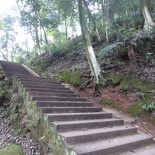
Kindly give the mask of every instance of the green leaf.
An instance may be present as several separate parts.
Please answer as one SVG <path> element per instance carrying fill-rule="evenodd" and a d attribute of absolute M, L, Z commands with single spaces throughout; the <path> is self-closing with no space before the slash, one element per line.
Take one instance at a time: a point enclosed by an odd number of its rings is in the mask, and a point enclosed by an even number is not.
<path fill-rule="evenodd" d="M 108 57 L 109 56 L 114 53 L 116 48 L 123 45 L 123 42 L 116 42 L 116 43 L 109 45 L 105 47 L 101 50 L 100 50 L 98 54 L 100 58 Z"/>

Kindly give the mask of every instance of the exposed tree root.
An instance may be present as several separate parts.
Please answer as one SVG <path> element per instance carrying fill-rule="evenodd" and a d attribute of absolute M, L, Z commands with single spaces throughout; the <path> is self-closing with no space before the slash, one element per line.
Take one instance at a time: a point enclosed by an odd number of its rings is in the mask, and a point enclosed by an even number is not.
<path fill-rule="evenodd" d="M 99 84 L 95 84 L 93 87 L 94 91 L 94 96 L 99 97 L 97 96 L 101 96 L 102 92 L 101 94 L 100 85 Z"/>
<path fill-rule="evenodd" d="M 90 88 L 90 85 L 88 88 L 88 84 L 89 86 L 90 84 L 93 80 L 93 77 L 90 78 L 90 79 L 85 82 L 80 86 L 80 91 L 81 89 Z M 92 84 L 92 86 L 93 86 L 93 85 Z"/>
<path fill-rule="evenodd" d="M 90 79 L 85 82 L 80 86 L 80 90 L 87 88 L 92 88 L 94 92 L 94 96 L 101 96 L 100 85 L 98 84 L 94 84 L 94 77 L 91 77 Z"/>
<path fill-rule="evenodd" d="M 148 128 L 144 123 L 141 123 L 144 128 L 155 138 L 155 137 L 154 133 L 150 130 Z"/>

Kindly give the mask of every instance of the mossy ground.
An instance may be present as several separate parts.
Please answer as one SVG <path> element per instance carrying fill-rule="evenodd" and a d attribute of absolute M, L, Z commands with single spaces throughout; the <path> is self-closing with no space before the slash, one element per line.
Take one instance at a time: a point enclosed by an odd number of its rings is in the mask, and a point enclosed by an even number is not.
<path fill-rule="evenodd" d="M 114 86 L 120 84 L 120 83 L 123 78 L 124 77 L 120 74 L 111 74 L 113 75 L 108 75 L 106 78 L 107 83 L 108 82 L 111 82 Z"/>
<path fill-rule="evenodd" d="M 81 85 L 84 81 L 84 79 L 82 79 L 82 73 L 79 71 L 74 71 L 66 70 L 62 70 L 60 71 L 52 77 L 55 78 L 55 79 L 63 81 L 65 83 L 70 83 L 77 86 L 77 85 Z"/>
<path fill-rule="evenodd" d="M 144 105 L 149 106 L 154 100 L 154 95 L 151 91 L 155 89 L 155 83 L 152 82 L 148 80 L 142 79 L 138 77 L 131 75 L 113 74 L 106 76 L 104 80 L 107 83 L 103 85 L 112 87 L 112 89 L 116 86 L 118 87 L 119 91 L 125 94 L 134 94 L 138 96 L 139 96 L 139 101 L 137 101 L 134 103 L 133 103 L 127 107 L 127 112 L 137 116 L 140 112 L 142 108 Z M 105 98 L 101 100 L 101 103 L 105 105 L 109 105 L 116 108 L 116 109 L 120 110 L 122 109 L 121 104 L 119 101 L 114 101 L 114 99 L 106 98 Z"/>
<path fill-rule="evenodd" d="M 0 149 L 0 155 L 26 155 L 22 150 L 21 146 L 14 144 L 12 144 L 2 149 Z"/>
<path fill-rule="evenodd" d="M 113 100 L 108 98 L 105 98 L 101 100 L 100 103 L 104 105 L 109 105 L 116 109 L 120 111 L 122 110 L 122 108 L 121 104 Z"/>

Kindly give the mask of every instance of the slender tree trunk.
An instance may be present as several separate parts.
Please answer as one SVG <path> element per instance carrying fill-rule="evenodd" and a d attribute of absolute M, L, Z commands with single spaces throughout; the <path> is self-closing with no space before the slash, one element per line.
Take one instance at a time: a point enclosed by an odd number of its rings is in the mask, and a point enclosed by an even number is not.
<path fill-rule="evenodd" d="M 97 28 L 95 19 L 92 14 L 89 8 L 88 9 L 88 5 L 86 1 L 84 0 L 83 1 L 85 6 L 88 12 L 88 14 L 90 18 L 91 19 L 93 24 L 94 30 L 96 33 L 96 35 L 98 39 L 98 41 L 101 41 L 101 38 L 99 32 Z"/>
<path fill-rule="evenodd" d="M 11 49 L 12 47 L 11 54 L 11 62 L 15 61 L 13 60 L 14 58 L 14 48 L 13 41 L 11 41 Z"/>
<path fill-rule="evenodd" d="M 49 56 L 50 56 L 51 58 L 52 54 L 49 44 L 48 40 L 44 26 L 42 26 L 42 27 L 44 34 L 45 42 L 48 49 Z"/>
<path fill-rule="evenodd" d="M 5 44 L 6 48 L 5 46 L 6 53 L 6 57 L 9 61 L 9 54 L 8 45 L 8 41 L 9 33 L 8 35 L 7 31 L 5 31 L 6 35 L 5 38 L 6 36 L 6 46 Z"/>
<path fill-rule="evenodd" d="M 109 27 L 109 0 L 105 0 L 105 18 L 106 22 L 105 20 L 106 30 L 106 41 L 109 41 L 109 35 L 108 31 Z"/>
<path fill-rule="evenodd" d="M 40 50 L 39 51 L 40 54 L 41 50 L 39 37 L 38 28 L 38 21 L 36 20 L 35 19 L 34 23 L 35 21 L 34 26 L 35 35 L 36 47 L 37 45 L 36 50 Z M 35 18 L 37 19 L 37 13 L 35 10 Z M 37 51 L 36 51 L 35 55 L 37 56 L 38 55 L 38 51 Z"/>
<path fill-rule="evenodd" d="M 143 12 L 144 22 L 144 29 L 147 30 L 151 28 L 152 28 L 152 27 L 154 24 L 149 11 L 148 8 L 146 0 L 141 0 L 142 14 Z"/>
<path fill-rule="evenodd" d="M 78 5 L 79 17 L 81 29 L 84 42 L 86 52 L 87 56 L 91 71 L 92 71 L 92 74 L 94 78 L 94 83 L 97 84 L 99 83 L 100 69 L 99 65 L 96 58 L 94 51 L 91 44 L 90 38 L 86 24 L 85 17 L 84 18 L 84 13 L 83 9 L 82 0 L 78 0 Z"/>
<path fill-rule="evenodd" d="M 58 28 L 58 31 L 59 41 L 60 49 L 62 49 L 62 45 L 61 34 L 59 30 Z"/>
<path fill-rule="evenodd" d="M 9 57 L 5 57 L 7 56 L 2 52 L 0 50 L 0 52 L 2 55 L 4 59 L 4 60 L 9 61 L 8 58 Z"/>
<path fill-rule="evenodd" d="M 41 17 L 39 13 L 40 12 L 37 12 L 38 20 L 39 18 L 40 25 L 43 31 L 46 45 L 48 49 L 49 55 L 51 58 L 52 54 L 49 44 L 46 32 L 44 26 L 41 21 Z"/>
<path fill-rule="evenodd" d="M 39 37 L 37 24 L 36 23 L 34 29 L 35 33 L 35 39 L 36 47 L 36 51 L 35 56 L 39 55 L 38 54 L 38 49 L 40 54 L 40 48 Z"/>
<path fill-rule="evenodd" d="M 65 19 L 65 29 L 66 41 L 68 38 L 68 28 L 67 23 L 67 19 Z"/>
<path fill-rule="evenodd" d="M 109 35 L 108 31 L 109 27 L 109 0 L 101 0 L 102 12 L 102 24 L 105 25 L 106 35 L 105 33 L 106 37 L 106 41 L 109 41 Z"/>
<path fill-rule="evenodd" d="M 27 27 L 24 27 L 25 40 L 25 44 L 27 53 L 27 58 L 30 59 L 29 55 L 30 51 L 29 44 L 28 34 L 28 30 Z"/>

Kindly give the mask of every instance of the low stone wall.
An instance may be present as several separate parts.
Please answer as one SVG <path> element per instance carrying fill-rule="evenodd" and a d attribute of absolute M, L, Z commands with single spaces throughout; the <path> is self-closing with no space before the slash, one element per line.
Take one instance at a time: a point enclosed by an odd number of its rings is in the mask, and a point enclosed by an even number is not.
<path fill-rule="evenodd" d="M 25 115 L 22 120 L 22 123 L 26 123 L 24 124 L 30 129 L 31 133 L 36 140 L 37 138 L 37 140 L 39 144 L 42 148 L 43 152 L 44 155 L 46 155 L 50 153 L 53 153 L 53 155 L 77 155 L 76 153 L 68 149 L 67 149 L 64 138 L 61 136 L 60 136 L 57 134 L 55 126 L 48 121 L 48 117 L 44 116 L 40 110 L 36 105 L 35 100 L 34 102 L 28 92 L 25 91 L 25 89 L 21 83 L 17 80 L 16 76 L 13 76 L 12 78 L 13 88 L 13 92 L 16 93 L 18 92 L 19 97 L 21 97 L 23 101 L 21 108 L 25 111 Z"/>

